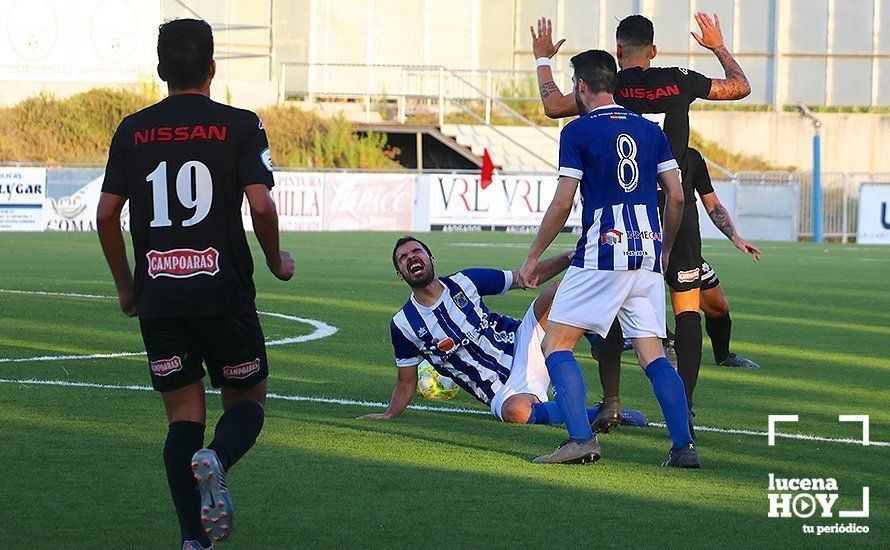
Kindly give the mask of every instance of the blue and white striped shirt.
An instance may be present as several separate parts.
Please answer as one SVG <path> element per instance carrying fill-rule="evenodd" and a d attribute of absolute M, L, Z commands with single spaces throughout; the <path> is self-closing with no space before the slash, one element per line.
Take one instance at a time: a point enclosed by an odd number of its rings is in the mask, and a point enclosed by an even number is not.
<path fill-rule="evenodd" d="M 582 207 L 582 236 L 578 242 L 572 265 L 588 269 L 607 270 L 635 270 L 642 269 L 661 272 L 661 229 L 658 208 L 657 179 L 661 172 L 678 168 L 667 137 L 656 124 L 618 105 L 611 105 L 598 108 L 566 125 L 561 133 L 559 175 L 580 180 Z"/>
<path fill-rule="evenodd" d="M 464 270 L 439 279 L 445 287 L 439 300 L 430 308 L 417 303 L 413 295 L 393 318 L 390 326 L 397 367 L 415 368 L 424 358 L 440 373 L 450 377 L 459 386 L 485 404 L 489 404 L 509 376 L 514 354 L 516 333 L 520 324 L 519 320 L 491 312 L 482 300 L 482 296 L 506 293 L 514 283 L 512 271 L 476 268 Z"/>

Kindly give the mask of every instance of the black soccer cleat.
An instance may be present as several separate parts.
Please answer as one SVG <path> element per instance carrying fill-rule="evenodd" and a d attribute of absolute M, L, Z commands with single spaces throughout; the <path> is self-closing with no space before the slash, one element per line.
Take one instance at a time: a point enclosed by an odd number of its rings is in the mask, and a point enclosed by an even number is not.
<path fill-rule="evenodd" d="M 668 459 L 662 463 L 662 467 L 671 467 L 695 469 L 700 468 L 700 461 L 697 452 L 693 443 L 689 443 L 686 447 L 680 450 L 670 449 Z"/>
<path fill-rule="evenodd" d="M 583 443 L 573 439 L 567 439 L 551 454 L 538 457 L 533 460 L 533 463 L 542 464 L 578 464 L 582 465 L 592 463 L 596 463 L 601 457 L 601 450 L 595 434 L 590 441 Z"/>
<path fill-rule="evenodd" d="M 209 449 L 201 449 L 195 453 L 190 464 L 200 492 L 200 506 L 202 527 L 209 538 L 215 541 L 226 540 L 231 534 L 233 526 L 233 506 L 227 489 L 224 470 L 215 452 Z"/>
<path fill-rule="evenodd" d="M 759 365 L 754 361 L 738 355 L 734 353 L 730 353 L 725 359 L 717 364 L 723 366 L 737 368 L 759 368 Z"/>
<path fill-rule="evenodd" d="M 604 399 L 601 403 L 600 409 L 595 419 L 591 424 L 591 428 L 594 433 L 608 433 L 614 428 L 620 425 L 622 419 L 621 414 L 620 401 L 620 397 L 610 397 Z"/>

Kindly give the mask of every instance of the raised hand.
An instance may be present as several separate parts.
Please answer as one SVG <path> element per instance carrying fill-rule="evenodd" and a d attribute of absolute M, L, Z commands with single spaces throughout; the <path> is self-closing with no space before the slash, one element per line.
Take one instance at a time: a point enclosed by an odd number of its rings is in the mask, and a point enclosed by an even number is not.
<path fill-rule="evenodd" d="M 699 45 L 712 51 L 724 46 L 724 41 L 720 25 L 719 17 L 715 14 L 713 21 L 708 15 L 703 12 L 698 12 L 694 17 L 699 26 L 701 31 L 701 36 L 694 31 L 690 33 Z"/>
<path fill-rule="evenodd" d="M 552 21 L 543 17 L 537 21 L 537 35 L 536 35 L 534 26 L 530 26 L 532 41 L 532 48 L 536 58 L 543 57 L 551 58 L 556 54 L 565 41 L 564 38 L 554 45 L 552 37 Z"/>

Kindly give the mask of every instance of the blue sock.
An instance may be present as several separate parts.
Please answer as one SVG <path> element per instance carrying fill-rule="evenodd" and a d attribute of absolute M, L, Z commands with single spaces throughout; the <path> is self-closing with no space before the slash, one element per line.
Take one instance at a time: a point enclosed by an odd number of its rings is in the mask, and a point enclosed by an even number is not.
<path fill-rule="evenodd" d="M 546 365 L 553 385 L 555 400 L 564 419 L 570 438 L 583 443 L 592 439 L 593 435 L 587 415 L 586 406 L 586 386 L 578 364 L 572 351 L 564 350 L 551 353 L 546 359 Z"/>
<path fill-rule="evenodd" d="M 645 371 L 652 384 L 655 395 L 661 407 L 663 414 L 672 442 L 672 448 L 678 450 L 683 448 L 693 441 L 689 429 L 689 411 L 683 381 L 666 358 L 661 357 L 651 362 L 646 368 Z"/>
<path fill-rule="evenodd" d="M 527 424 L 564 424 L 564 418 L 556 402 L 552 401 L 551 402 L 535 403 L 532 408 L 532 412 Z M 593 422 L 602 407 L 598 404 L 590 408 L 587 408 L 587 415 L 589 424 Z"/>

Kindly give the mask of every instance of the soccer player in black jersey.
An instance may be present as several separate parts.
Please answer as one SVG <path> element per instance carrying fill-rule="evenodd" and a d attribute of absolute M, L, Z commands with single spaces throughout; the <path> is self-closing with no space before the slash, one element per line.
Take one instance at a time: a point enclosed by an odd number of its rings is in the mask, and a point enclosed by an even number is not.
<path fill-rule="evenodd" d="M 231 534 L 233 513 L 224 475 L 253 445 L 263 426 L 268 369 L 263 332 L 257 317 L 252 259 L 242 222 L 241 207 L 245 194 L 250 205 L 255 234 L 265 254 L 267 267 L 281 280 L 289 280 L 295 271 L 291 254 L 280 250 L 276 208 L 269 191 L 273 184 L 271 157 L 262 121 L 253 113 L 211 101 L 210 84 L 215 72 L 212 30 L 205 21 L 183 18 L 160 25 L 158 40 L 158 74 L 168 84 L 169 97 L 122 120 L 112 140 L 97 215 L 99 238 L 114 279 L 123 313 L 139 317 L 154 389 L 161 392 L 169 424 L 164 453 L 168 482 L 179 521 L 184 549 L 212 548 L 212 540 L 223 540 Z M 221 387 L 224 412 L 216 426 L 212 442 L 204 448 L 205 412 L 204 363 L 214 387 Z M 130 271 L 119 215 L 128 200 L 135 269 Z"/>
<path fill-rule="evenodd" d="M 616 31 L 617 57 L 621 69 L 614 98 L 618 104 L 639 113 L 660 125 L 667 135 L 682 172 L 686 171 L 686 159 L 689 135 L 689 105 L 697 99 L 732 100 L 744 98 L 750 93 L 750 87 L 744 72 L 724 45 L 718 17 L 699 13 L 694 16 L 702 34 L 690 33 L 699 44 L 713 52 L 726 73 L 723 79 L 712 79 L 690 69 L 673 67 L 651 67 L 651 61 L 657 54 L 652 23 L 641 15 L 633 15 L 621 20 Z M 700 238 L 692 219 L 698 220 L 694 203 L 687 202 L 680 228 L 665 276 L 670 289 L 676 327 L 675 340 L 679 372 L 684 381 L 690 406 L 700 367 L 702 340 L 700 309 L 701 261 Z M 552 118 L 575 116 L 580 112 L 573 94 L 562 94 L 553 79 L 549 61 L 565 40 L 553 44 L 551 22 L 543 18 L 538 23 L 538 31 L 531 29 L 533 48 L 537 61 L 537 72 L 545 113 Z M 594 429 L 606 431 L 620 421 L 620 404 L 618 394 L 621 352 L 624 344 L 617 322 L 600 347 L 597 356 L 604 393 L 602 412 L 595 422 Z M 687 197 L 691 195 L 688 183 L 684 181 L 684 191 Z"/>
<path fill-rule="evenodd" d="M 701 268 L 701 308 L 705 315 L 705 327 L 710 338 L 716 364 L 729 367 L 758 368 L 757 363 L 730 351 L 731 324 L 729 304 L 713 266 L 702 257 Z M 761 253 L 759 248 L 740 236 L 728 212 L 721 202 L 713 187 L 705 160 L 695 148 L 689 148 L 687 158 L 687 170 L 683 177 L 691 182 L 691 186 L 701 199 L 704 207 L 713 223 L 740 251 L 753 256 L 755 262 L 759 261 Z"/>

